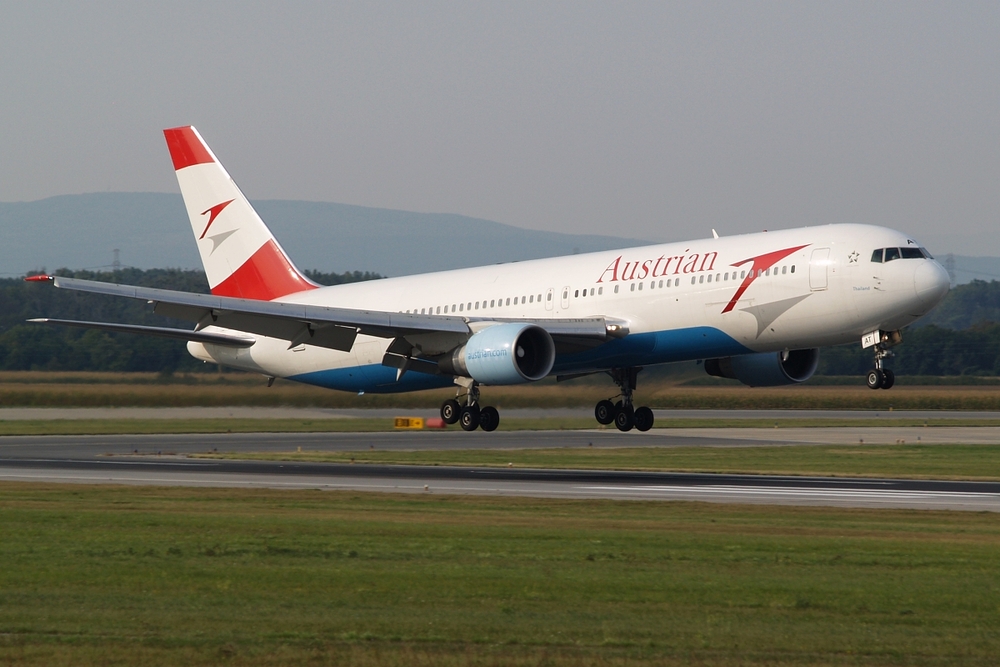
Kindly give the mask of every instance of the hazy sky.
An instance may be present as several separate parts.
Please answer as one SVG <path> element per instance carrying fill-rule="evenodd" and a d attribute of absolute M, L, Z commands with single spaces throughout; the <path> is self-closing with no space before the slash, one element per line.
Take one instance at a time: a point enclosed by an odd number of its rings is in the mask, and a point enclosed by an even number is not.
<path fill-rule="evenodd" d="M 795 226 L 846 221 L 882 224 L 909 231 L 938 254 L 1000 255 L 1000 2 L 585 3 L 167 2 L 6 2 L 0 9 L 0 201 L 35 200 L 53 195 L 99 191 L 177 191 L 161 129 L 194 123 L 250 198 L 310 199 L 419 211 L 460 213 L 530 228 L 670 240 Z"/>

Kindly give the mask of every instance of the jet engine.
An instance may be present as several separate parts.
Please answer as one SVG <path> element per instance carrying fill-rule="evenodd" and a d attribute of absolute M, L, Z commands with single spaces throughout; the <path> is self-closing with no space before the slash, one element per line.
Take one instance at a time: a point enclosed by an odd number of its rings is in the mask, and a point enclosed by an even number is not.
<path fill-rule="evenodd" d="M 819 350 L 815 348 L 777 352 L 756 353 L 723 358 L 709 359 L 704 362 L 706 372 L 712 376 L 736 379 L 749 386 L 778 386 L 805 382 L 816 372 L 819 359 Z"/>
<path fill-rule="evenodd" d="M 527 323 L 505 323 L 491 326 L 476 333 L 463 345 L 451 352 L 438 363 L 442 371 L 449 374 L 470 377 L 485 385 L 509 385 L 542 380 L 551 370 L 555 360 L 555 346 L 549 333 L 539 326 Z"/>

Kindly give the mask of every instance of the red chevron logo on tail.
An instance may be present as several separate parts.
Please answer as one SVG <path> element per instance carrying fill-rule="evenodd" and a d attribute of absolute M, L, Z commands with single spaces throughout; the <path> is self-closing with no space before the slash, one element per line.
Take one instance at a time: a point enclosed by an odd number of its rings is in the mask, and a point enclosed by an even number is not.
<path fill-rule="evenodd" d="M 203 232 L 199 237 L 199 240 L 203 239 L 207 233 L 207 232 L 216 218 L 221 212 L 227 206 L 235 200 L 232 199 L 218 204 L 202 212 L 201 215 L 210 214 L 208 222 Z"/>

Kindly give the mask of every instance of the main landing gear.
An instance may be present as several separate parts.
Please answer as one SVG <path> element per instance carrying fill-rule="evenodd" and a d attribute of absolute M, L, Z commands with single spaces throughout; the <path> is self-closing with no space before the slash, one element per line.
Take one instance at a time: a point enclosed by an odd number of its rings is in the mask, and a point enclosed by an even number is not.
<path fill-rule="evenodd" d="M 626 432 L 634 428 L 640 431 L 647 431 L 652 428 L 654 421 L 654 415 L 650 408 L 643 406 L 637 408 L 633 407 L 633 393 L 637 385 L 637 375 L 642 367 L 613 368 L 608 373 L 621 390 L 620 399 L 616 403 L 606 399 L 599 402 L 595 408 L 595 417 L 600 424 L 607 425 L 613 422 L 620 431 Z"/>
<path fill-rule="evenodd" d="M 442 420 L 447 424 L 459 423 L 462 429 L 470 432 L 480 428 L 485 431 L 490 432 L 496 430 L 500 421 L 499 411 L 494 407 L 489 406 L 480 407 L 479 402 L 480 395 L 478 383 L 473 382 L 464 396 L 460 395 L 453 399 L 446 400 L 442 405 L 440 411 Z M 460 404 L 459 399 L 464 400 L 465 405 Z"/>
<path fill-rule="evenodd" d="M 866 382 L 868 387 L 872 389 L 889 389 L 894 385 L 895 379 L 893 371 L 885 366 L 885 360 L 894 356 L 894 353 L 881 343 L 874 344 L 875 352 L 875 359 L 874 363 L 875 367 L 868 372 L 866 376 Z"/>

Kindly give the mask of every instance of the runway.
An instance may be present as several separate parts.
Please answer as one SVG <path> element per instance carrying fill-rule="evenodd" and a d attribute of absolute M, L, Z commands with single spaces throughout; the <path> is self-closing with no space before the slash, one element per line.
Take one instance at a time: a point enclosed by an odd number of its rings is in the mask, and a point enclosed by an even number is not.
<path fill-rule="evenodd" d="M 441 494 L 644 500 L 681 500 L 706 502 L 1000 511 L 1000 482 L 976 482 L 658 473 L 363 465 L 187 459 L 183 454 L 211 451 L 294 451 L 298 446 L 305 450 L 353 451 L 375 449 L 458 449 L 477 448 L 662 446 L 739 444 L 746 447 L 774 442 L 768 429 L 763 434 L 741 429 L 692 429 L 697 435 L 666 429 L 645 434 L 592 431 L 466 433 L 462 432 L 168 435 L 145 436 L 63 436 L 7 437 L 0 439 L 0 481 L 312 489 Z M 788 429 L 817 433 L 828 429 Z"/>

